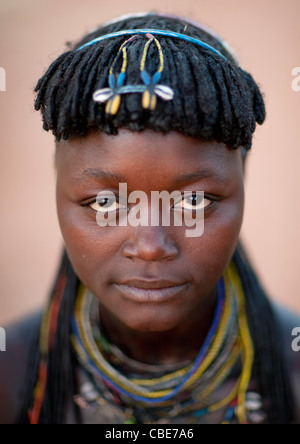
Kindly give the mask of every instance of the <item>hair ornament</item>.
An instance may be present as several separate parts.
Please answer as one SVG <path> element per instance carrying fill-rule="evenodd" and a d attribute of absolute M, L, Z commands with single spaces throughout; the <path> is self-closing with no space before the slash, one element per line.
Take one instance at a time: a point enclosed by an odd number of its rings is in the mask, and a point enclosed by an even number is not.
<path fill-rule="evenodd" d="M 134 40 L 137 36 L 133 36 L 124 42 L 121 46 L 115 58 L 111 67 L 110 67 L 108 80 L 109 88 L 104 88 L 96 91 L 93 95 L 93 100 L 100 103 L 107 103 L 105 110 L 107 114 L 115 115 L 118 111 L 120 106 L 121 100 L 122 88 L 124 85 L 126 79 L 127 57 L 127 45 Z M 116 63 L 121 53 L 123 57 L 123 61 L 120 74 L 115 74 L 113 71 Z"/>
<path fill-rule="evenodd" d="M 161 74 L 164 68 L 164 59 L 162 50 L 161 46 L 159 42 L 154 36 L 150 34 L 146 34 L 148 41 L 145 46 L 140 66 L 141 76 L 146 88 L 143 94 L 142 101 L 142 105 L 144 109 L 147 109 L 152 111 L 155 110 L 157 102 L 157 96 L 167 101 L 169 100 L 173 100 L 174 96 L 174 91 L 170 87 L 163 85 L 157 85 L 161 78 Z M 159 58 L 160 64 L 158 69 L 152 77 L 145 69 L 145 65 L 148 51 L 150 45 L 153 41 L 155 42 L 159 53 Z"/>
<path fill-rule="evenodd" d="M 112 115 L 116 115 L 120 107 L 122 94 L 135 93 L 142 93 L 142 105 L 145 110 L 155 111 L 157 103 L 157 96 L 166 101 L 174 100 L 174 90 L 165 85 L 159 84 L 164 67 L 164 58 L 161 46 L 158 40 L 151 34 L 147 32 L 146 37 L 148 40 L 144 48 L 140 66 L 140 74 L 144 85 L 125 85 L 127 64 L 127 47 L 132 41 L 136 39 L 137 35 L 133 36 L 122 44 L 116 56 L 110 69 L 108 81 L 109 87 L 97 90 L 93 95 L 93 101 L 100 103 L 106 103 L 105 113 Z M 159 66 L 157 71 L 152 76 L 147 72 L 145 68 L 149 46 L 155 42 L 159 55 Z M 121 53 L 123 58 L 121 70 L 119 74 L 114 73 L 114 67 Z"/>

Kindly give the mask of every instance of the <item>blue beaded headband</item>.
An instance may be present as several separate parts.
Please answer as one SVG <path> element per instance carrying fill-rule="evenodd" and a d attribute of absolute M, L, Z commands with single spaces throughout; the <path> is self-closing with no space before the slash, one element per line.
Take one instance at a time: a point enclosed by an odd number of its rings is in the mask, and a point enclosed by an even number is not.
<path fill-rule="evenodd" d="M 213 47 L 202 41 L 198 39 L 188 36 L 187 35 L 166 30 L 148 29 L 130 29 L 126 30 L 120 31 L 101 36 L 83 45 L 75 51 L 78 51 L 95 44 L 101 41 L 115 37 L 126 35 L 148 34 L 165 36 L 170 37 L 178 38 L 195 44 L 205 49 L 207 49 L 217 54 L 221 57 L 226 60 L 226 57 Z"/>
<path fill-rule="evenodd" d="M 94 101 L 100 103 L 106 103 L 105 113 L 111 115 L 116 115 L 120 107 L 121 101 L 121 95 L 131 93 L 142 93 L 142 107 L 147 110 L 154 111 L 157 103 L 157 96 L 166 101 L 174 100 L 174 90 L 168 86 L 160 84 L 159 83 L 164 66 L 164 58 L 161 46 L 155 35 L 165 36 L 178 38 L 195 44 L 218 55 L 226 61 L 226 57 L 217 50 L 211 46 L 202 41 L 186 35 L 170 31 L 151 29 L 130 29 L 104 35 L 90 41 L 75 50 L 78 51 L 91 46 L 101 41 L 120 36 L 132 36 L 122 44 L 110 68 L 108 80 L 109 87 L 100 89 L 94 92 L 93 97 Z M 127 48 L 138 35 L 145 35 L 148 41 L 145 45 L 140 65 L 140 72 L 143 85 L 125 85 L 127 64 Z M 152 76 L 146 71 L 145 66 L 148 50 L 153 41 L 155 43 L 159 54 L 159 66 L 157 71 Z M 117 58 L 122 55 L 123 59 L 121 73 L 113 73 Z"/>

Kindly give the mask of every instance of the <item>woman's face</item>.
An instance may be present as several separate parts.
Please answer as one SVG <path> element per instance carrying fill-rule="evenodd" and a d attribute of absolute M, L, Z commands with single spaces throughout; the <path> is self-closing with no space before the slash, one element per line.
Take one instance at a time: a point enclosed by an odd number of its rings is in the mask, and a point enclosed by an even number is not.
<path fill-rule="evenodd" d="M 203 311 L 216 292 L 216 286 L 231 258 L 237 242 L 242 222 L 244 201 L 243 168 L 240 150 L 236 151 L 231 150 L 221 143 L 197 140 L 172 131 L 165 135 L 148 130 L 138 133 L 121 128 L 118 135 L 111 136 L 94 130 L 85 137 L 57 143 L 56 157 L 57 169 L 57 206 L 60 225 L 69 257 L 80 280 L 97 297 L 104 312 L 109 313 L 110 317 L 130 328 L 139 331 L 167 331 L 180 326 Z M 127 214 L 123 201 L 111 204 L 110 211 L 117 211 L 117 226 L 99 226 L 96 220 L 103 208 L 96 200 L 98 193 L 110 191 L 118 198 L 120 183 L 126 183 L 128 195 L 134 191 L 143 191 L 148 198 L 150 216 L 151 191 L 204 192 L 204 199 L 195 199 L 192 194 L 175 202 L 171 210 L 171 226 L 160 223 L 156 226 L 151 226 L 151 220 L 144 226 L 119 226 L 118 222 Z M 175 226 L 172 216 L 172 211 L 190 210 L 196 204 L 199 208 L 204 207 L 204 233 L 198 237 L 186 237 L 186 226 Z M 128 204 L 128 209 L 132 210 L 135 204 Z"/>

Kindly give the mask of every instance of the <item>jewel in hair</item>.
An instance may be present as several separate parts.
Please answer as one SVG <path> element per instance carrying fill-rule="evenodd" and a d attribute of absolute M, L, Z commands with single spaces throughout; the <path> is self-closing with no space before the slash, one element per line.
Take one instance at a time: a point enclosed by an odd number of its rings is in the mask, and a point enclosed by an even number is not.
<path fill-rule="evenodd" d="M 144 109 L 154 111 L 157 104 L 157 96 L 166 101 L 174 100 L 174 91 L 168 86 L 159 84 L 164 67 L 164 58 L 161 46 L 157 39 L 152 35 L 148 33 L 146 35 L 148 41 L 145 45 L 140 65 L 140 72 L 144 85 L 124 85 L 126 79 L 127 59 L 127 47 L 137 36 L 133 36 L 122 44 L 115 59 L 110 69 L 108 78 L 109 88 L 103 88 L 96 91 L 93 95 L 93 101 L 100 103 L 106 103 L 105 113 L 112 115 L 116 115 L 120 107 L 122 94 L 135 93 L 142 93 L 142 105 Z M 149 47 L 152 42 L 155 42 L 159 53 L 159 68 L 152 76 L 146 71 L 145 66 Z M 122 52 L 123 60 L 120 74 L 115 74 L 113 70 L 118 58 Z"/>

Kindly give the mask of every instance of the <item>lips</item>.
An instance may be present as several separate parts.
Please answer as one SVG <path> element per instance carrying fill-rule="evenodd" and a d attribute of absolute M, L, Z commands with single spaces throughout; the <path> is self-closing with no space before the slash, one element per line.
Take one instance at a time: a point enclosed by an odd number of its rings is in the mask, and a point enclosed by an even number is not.
<path fill-rule="evenodd" d="M 149 281 L 145 280 L 132 279 L 125 282 L 121 284 L 114 284 L 114 285 L 124 298 L 133 302 L 144 303 L 159 303 L 168 302 L 176 298 L 187 288 L 188 284 L 186 283 L 178 283 L 173 281 L 165 280 L 153 280 Z"/>

